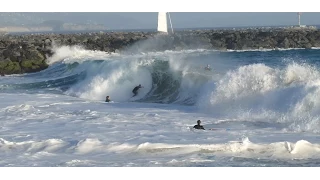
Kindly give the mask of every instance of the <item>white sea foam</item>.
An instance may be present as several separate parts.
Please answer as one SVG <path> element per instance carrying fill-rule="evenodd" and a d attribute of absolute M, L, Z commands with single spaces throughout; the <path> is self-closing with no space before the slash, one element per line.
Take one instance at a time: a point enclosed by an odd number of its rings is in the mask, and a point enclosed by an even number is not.
<path fill-rule="evenodd" d="M 220 58 L 218 51 L 194 50 L 156 52 L 144 52 L 132 54 L 125 52 L 114 54 L 85 50 L 79 47 L 58 47 L 56 55 L 49 60 L 55 67 L 37 74 L 7 77 L 0 80 L 2 90 L 11 85 L 10 93 L 1 92 L 0 117 L 0 166 L 240 166 L 290 166 L 309 165 L 318 166 L 319 143 L 318 139 L 320 110 L 319 87 L 319 69 L 307 63 L 285 62 L 284 66 L 273 66 L 267 63 L 252 63 L 248 64 L 240 59 L 233 60 Z M 57 95 L 55 89 L 42 88 L 31 91 L 25 90 L 24 84 L 37 82 L 52 85 L 45 80 L 54 71 L 61 73 L 63 77 L 76 76 L 75 80 L 68 84 L 68 79 L 62 79 L 63 84 Z M 137 97 L 141 102 L 130 102 L 132 88 L 139 84 L 144 86 Z M 206 130 L 196 130 L 192 128 L 199 118 Z M 212 65 L 213 71 L 204 71 L 203 67 L 207 64 Z M 110 95 L 113 102 L 107 103 L 103 102 L 106 95 Z M 156 99 L 165 104 L 153 103 Z M 232 55 L 238 52 L 226 53 Z M 82 74 L 78 76 L 74 72 Z"/>
<path fill-rule="evenodd" d="M 94 101 L 77 100 L 71 97 L 45 94 L 41 95 L 28 95 L 2 94 L 6 97 L 1 105 L 0 117 L 1 121 L 0 154 L 4 155 L 1 162 L 2 167 L 11 164 L 18 166 L 27 166 L 33 163 L 42 166 L 119 166 L 133 166 L 123 160 L 126 159 L 138 166 L 149 166 L 150 164 L 162 166 L 169 166 L 173 163 L 179 166 L 183 166 L 193 162 L 202 163 L 208 163 L 213 162 L 211 157 L 232 157 L 258 159 L 276 159 L 281 162 L 287 159 L 298 159 L 319 158 L 320 144 L 314 143 L 316 136 L 304 136 L 305 141 L 295 133 L 283 133 L 281 128 L 262 126 L 267 129 L 255 130 L 256 123 L 242 122 L 242 127 L 236 124 L 237 120 L 220 120 L 204 114 L 190 111 L 191 107 L 168 105 L 140 103 L 102 103 Z M 206 128 L 220 127 L 220 130 L 211 130 L 200 131 L 191 129 L 197 118 L 203 119 L 203 123 Z M 16 106 L 5 105 L 13 101 L 25 104 Z M 35 110 L 42 111 L 35 120 L 34 114 Z M 19 116 L 22 112 L 25 119 L 30 121 L 20 121 Z M 196 158 L 191 154 L 202 154 L 201 157 Z M 222 128 L 229 128 L 228 132 Z M 15 108 L 19 111 L 11 111 Z M 63 101 L 68 103 L 58 103 Z M 3 118 L 9 116 L 13 118 Z M 108 162 L 103 161 L 107 158 Z"/>

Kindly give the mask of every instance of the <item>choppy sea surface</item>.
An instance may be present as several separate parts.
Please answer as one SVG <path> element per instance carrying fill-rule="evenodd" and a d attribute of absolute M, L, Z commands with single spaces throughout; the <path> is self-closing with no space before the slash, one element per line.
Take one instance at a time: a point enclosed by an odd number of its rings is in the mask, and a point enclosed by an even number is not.
<path fill-rule="evenodd" d="M 320 166 L 320 82 L 319 49 L 260 50 L 223 52 L 219 51 L 198 49 L 178 51 L 124 53 L 109 54 L 97 51 L 91 51 L 75 46 L 69 47 L 63 46 L 54 48 L 55 55 L 48 59 L 49 68 L 37 73 L 17 75 L 8 75 L 0 78 L 0 166 L 143 166 L 197 167 L 260 166 Z M 143 86 L 136 97 L 132 98 L 132 89 L 139 84 Z M 192 128 L 200 118 L 205 130 L 196 130 Z M 112 101 L 108 103 L 103 101 L 108 94 Z M 212 69 L 206 70 L 207 64 Z"/>

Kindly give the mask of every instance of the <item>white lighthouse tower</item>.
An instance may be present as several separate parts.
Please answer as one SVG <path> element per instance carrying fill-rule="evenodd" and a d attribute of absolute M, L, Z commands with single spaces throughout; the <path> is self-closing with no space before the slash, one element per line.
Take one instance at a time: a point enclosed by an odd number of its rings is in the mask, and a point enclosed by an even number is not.
<path fill-rule="evenodd" d="M 301 14 L 303 13 L 299 12 L 297 13 L 298 17 L 298 27 L 306 27 L 306 25 L 301 25 Z"/>

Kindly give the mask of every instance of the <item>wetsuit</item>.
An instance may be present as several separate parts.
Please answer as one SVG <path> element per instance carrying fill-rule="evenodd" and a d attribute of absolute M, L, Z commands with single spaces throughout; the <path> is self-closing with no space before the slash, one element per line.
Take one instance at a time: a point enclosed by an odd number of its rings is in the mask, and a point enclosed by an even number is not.
<path fill-rule="evenodd" d="M 201 129 L 205 130 L 203 126 L 199 125 L 195 125 L 193 128 L 197 129 Z"/>
<path fill-rule="evenodd" d="M 131 91 L 135 94 L 134 95 L 133 97 L 137 95 L 139 93 L 136 91 L 139 91 L 137 90 L 141 88 L 141 86 L 137 86 Z"/>

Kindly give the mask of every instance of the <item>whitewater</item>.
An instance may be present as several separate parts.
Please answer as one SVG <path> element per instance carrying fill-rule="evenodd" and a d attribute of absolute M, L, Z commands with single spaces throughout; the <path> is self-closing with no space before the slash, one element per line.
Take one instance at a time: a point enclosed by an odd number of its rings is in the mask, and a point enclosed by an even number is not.
<path fill-rule="evenodd" d="M 192 166 L 224 167 L 233 166 L 320 166 L 320 142 L 319 137 L 320 129 L 320 80 L 319 49 L 260 50 L 240 51 L 220 51 L 200 49 L 183 50 L 179 51 L 111 53 L 87 50 L 78 46 L 61 46 L 54 48 L 55 55 L 48 59 L 49 68 L 40 72 L 20 75 L 8 75 L 0 78 L 0 166 L 45 166 L 49 167 L 62 166 L 137 166 L 141 167 L 158 166 Z M 137 97 L 131 98 L 133 88 L 139 84 L 143 85 Z M 196 130 L 192 128 L 199 118 L 206 130 Z M 111 102 L 104 102 L 106 96 L 110 96 Z M 210 71 L 204 69 L 205 65 L 210 65 Z"/>

